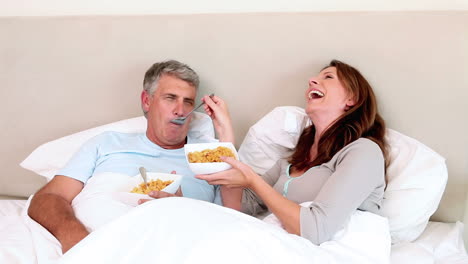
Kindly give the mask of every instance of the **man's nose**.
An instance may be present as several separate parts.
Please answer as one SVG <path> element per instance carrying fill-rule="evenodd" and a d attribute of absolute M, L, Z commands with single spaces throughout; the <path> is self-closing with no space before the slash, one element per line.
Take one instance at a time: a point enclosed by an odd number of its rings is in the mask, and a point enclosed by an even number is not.
<path fill-rule="evenodd" d="M 184 106 L 183 102 L 177 102 L 175 107 L 174 109 L 174 113 L 175 115 L 180 117 L 184 116 Z"/>

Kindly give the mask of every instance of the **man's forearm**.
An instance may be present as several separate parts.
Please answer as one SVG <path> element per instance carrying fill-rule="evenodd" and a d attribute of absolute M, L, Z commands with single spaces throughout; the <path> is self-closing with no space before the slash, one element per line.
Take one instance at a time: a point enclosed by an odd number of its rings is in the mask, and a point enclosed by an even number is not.
<path fill-rule="evenodd" d="M 222 127 L 216 127 L 216 131 L 218 135 L 220 143 L 221 142 L 233 142 L 231 143 L 235 144 L 235 138 L 232 126 L 233 125 L 229 124 Z"/>
<path fill-rule="evenodd" d="M 37 194 L 32 200 L 27 214 L 33 219 L 44 227 L 58 239 L 62 245 L 62 250 L 64 253 L 80 241 L 89 234 L 84 225 L 77 219 L 69 202 L 58 195 L 46 193 L 41 194 Z"/>
<path fill-rule="evenodd" d="M 222 200 L 225 207 L 228 207 L 236 210 L 241 211 L 242 207 L 241 205 L 243 189 L 242 187 L 231 187 L 221 186 L 220 188 Z"/>

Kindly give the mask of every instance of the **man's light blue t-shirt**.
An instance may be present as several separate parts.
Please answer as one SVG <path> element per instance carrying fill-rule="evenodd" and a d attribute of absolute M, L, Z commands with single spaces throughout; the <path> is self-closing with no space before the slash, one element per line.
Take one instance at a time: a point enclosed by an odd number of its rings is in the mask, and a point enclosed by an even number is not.
<path fill-rule="evenodd" d="M 196 179 L 188 166 L 183 148 L 177 149 L 163 149 L 148 139 L 145 133 L 134 133 L 104 132 L 85 143 L 82 147 L 57 174 L 70 177 L 85 183 L 94 175 L 105 172 L 111 172 L 135 176 L 139 174 L 139 167 L 143 166 L 150 172 L 170 173 L 175 170 L 177 174 L 183 175 L 181 186 L 183 194 L 186 197 L 213 202 L 220 204 L 220 198 L 215 196 L 218 189 L 204 181 Z M 188 143 L 201 143 L 188 137 Z"/>

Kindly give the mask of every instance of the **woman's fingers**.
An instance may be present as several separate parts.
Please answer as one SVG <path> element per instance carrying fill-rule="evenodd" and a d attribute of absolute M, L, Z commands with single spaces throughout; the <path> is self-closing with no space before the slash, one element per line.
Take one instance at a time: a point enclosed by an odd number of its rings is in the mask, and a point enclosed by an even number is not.
<path fill-rule="evenodd" d="M 210 174 L 196 175 L 195 177 L 199 179 L 207 181 L 209 184 L 214 185 L 224 185 L 232 187 L 236 187 L 243 186 L 245 182 L 245 178 L 241 172 L 239 170 L 235 169 L 230 169 L 221 172 Z"/>
<path fill-rule="evenodd" d="M 226 177 L 225 177 L 223 172 L 219 172 L 221 173 L 206 174 L 196 175 L 195 177 L 199 179 L 207 181 L 209 184 L 214 185 L 222 184 L 226 182 Z"/>
<path fill-rule="evenodd" d="M 220 159 L 225 162 L 231 165 L 233 168 L 240 169 L 240 167 L 241 167 L 243 163 L 232 157 L 221 156 Z"/>
<path fill-rule="evenodd" d="M 247 165 L 236 159 L 232 157 L 220 157 L 222 161 L 223 161 L 229 164 L 235 169 L 236 169 L 242 173 L 242 174 L 246 174 L 250 172 L 251 170 L 251 168 Z"/>

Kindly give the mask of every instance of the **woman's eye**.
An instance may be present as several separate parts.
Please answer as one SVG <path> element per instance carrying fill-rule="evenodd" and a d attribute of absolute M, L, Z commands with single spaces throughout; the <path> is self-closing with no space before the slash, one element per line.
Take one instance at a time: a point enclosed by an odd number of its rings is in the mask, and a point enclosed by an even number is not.
<path fill-rule="evenodd" d="M 326 79 L 331 79 L 334 77 L 330 75 L 326 75 L 325 78 Z"/>

